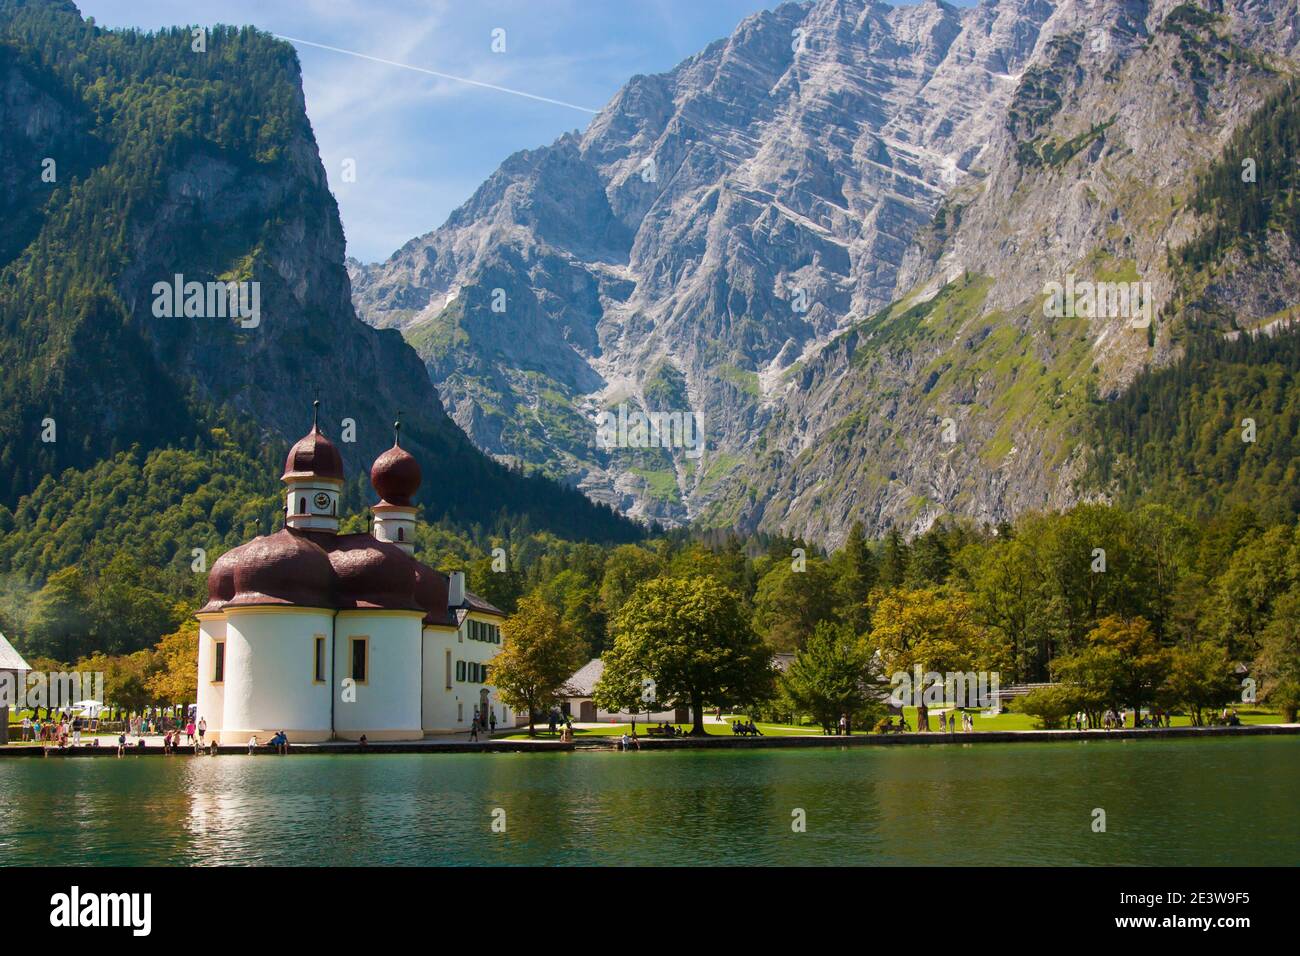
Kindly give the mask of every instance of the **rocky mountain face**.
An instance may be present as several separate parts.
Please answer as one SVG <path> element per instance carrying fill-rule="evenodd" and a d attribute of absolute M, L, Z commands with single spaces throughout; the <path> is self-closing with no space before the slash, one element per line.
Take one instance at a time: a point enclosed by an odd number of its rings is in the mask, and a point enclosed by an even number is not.
<path fill-rule="evenodd" d="M 946 511 L 988 520 L 1079 498 L 1078 431 L 1090 401 L 1119 389 L 1139 368 L 1175 355 L 1182 316 L 1212 293 L 1243 320 L 1265 319 L 1287 293 L 1261 294 L 1261 275 L 1289 277 L 1286 253 L 1188 292 L 1169 252 L 1197 235 L 1204 218 L 1185 204 L 1196 176 L 1295 65 L 1298 22 L 1295 0 L 1181 3 L 1165 0 L 990 0 L 965 10 L 932 1 L 900 8 L 855 0 L 824 0 L 762 12 L 666 75 L 633 78 L 584 132 L 512 157 L 442 226 L 373 267 L 349 262 L 357 313 L 374 326 L 399 328 L 422 356 L 453 417 L 486 452 L 540 464 L 633 515 L 802 533 L 835 545 L 852 522 L 919 529 Z M 1049 319 L 1043 312 L 1045 290 L 1079 282 L 1136 283 L 1152 319 L 1074 309 Z M 703 452 L 632 433 L 601 441 L 595 415 L 618 411 L 699 414 Z"/>
<path fill-rule="evenodd" d="M 146 34 L 103 30 L 82 19 L 74 4 L 49 0 L 0 0 L 0 214 L 0 352 L 5 359 L 0 502 L 11 503 L 49 473 L 81 467 L 132 445 L 202 447 L 223 424 L 251 425 L 263 445 L 285 447 L 310 427 L 312 395 L 319 388 L 323 428 L 339 442 L 350 474 L 360 474 L 391 441 L 394 414 L 404 413 L 404 437 L 425 466 L 425 500 L 432 513 L 488 521 L 502 509 L 529 512 L 544 526 L 567 515 L 574 527 L 620 536 L 625 524 L 570 491 L 525 479 L 482 456 L 445 414 L 421 362 L 397 331 L 374 329 L 357 320 L 351 304 L 342 229 L 305 110 L 296 55 L 291 47 L 250 29 L 213 29 L 199 51 L 188 29 Z M 233 282 L 257 313 L 236 318 L 216 309 L 206 285 Z M 189 282 L 203 284 L 195 310 L 173 308 Z M 47 417 L 55 423 L 55 440 L 37 440 Z M 159 284 L 182 290 L 159 294 Z"/>

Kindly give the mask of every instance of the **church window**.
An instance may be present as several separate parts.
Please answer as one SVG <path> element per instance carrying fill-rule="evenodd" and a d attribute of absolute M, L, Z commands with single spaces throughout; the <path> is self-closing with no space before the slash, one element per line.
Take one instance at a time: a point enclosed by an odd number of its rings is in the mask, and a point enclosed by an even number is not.
<path fill-rule="evenodd" d="M 400 527 L 398 529 L 398 541 L 404 541 L 404 529 Z"/>
<path fill-rule="evenodd" d="M 363 684 L 367 682 L 368 670 L 368 639 L 364 637 L 353 637 L 351 641 L 351 677 L 357 684 Z"/>
<path fill-rule="evenodd" d="M 314 638 L 314 683 L 323 683 L 326 681 L 325 672 L 325 637 L 317 634 Z"/>
<path fill-rule="evenodd" d="M 214 658 L 213 683 L 220 683 L 224 681 L 224 673 L 225 641 L 219 641 L 214 643 Z"/>
<path fill-rule="evenodd" d="M 307 514 L 306 498 L 299 498 L 299 506 L 298 513 L 303 514 Z"/>

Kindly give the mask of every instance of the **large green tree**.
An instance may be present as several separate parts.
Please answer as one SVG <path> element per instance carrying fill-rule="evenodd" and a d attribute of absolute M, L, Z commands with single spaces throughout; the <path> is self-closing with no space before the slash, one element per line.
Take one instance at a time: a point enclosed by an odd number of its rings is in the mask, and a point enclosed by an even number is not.
<path fill-rule="evenodd" d="M 877 691 L 871 667 L 872 654 L 857 638 L 851 626 L 845 623 L 821 622 L 779 679 L 779 688 L 795 713 L 806 713 L 813 716 L 827 734 L 831 734 L 843 714 L 851 723 L 870 723 L 872 717 L 883 713 L 884 708 Z"/>
<path fill-rule="evenodd" d="M 1103 619 L 1088 633 L 1085 646 L 1057 660 L 1055 671 L 1057 678 L 1065 683 L 1083 688 L 1111 709 L 1131 708 L 1136 712 L 1142 707 L 1155 702 L 1157 692 L 1169 671 L 1169 655 L 1161 646 L 1149 622 L 1142 618 L 1125 619 L 1116 614 Z"/>
<path fill-rule="evenodd" d="M 691 705 L 694 735 L 704 735 L 703 716 L 706 705 L 749 704 L 768 698 L 774 681 L 769 652 L 751 628 L 749 617 L 737 595 L 710 575 L 694 578 L 657 578 L 639 586 L 616 617 L 612 628 L 613 644 L 603 656 L 605 670 L 596 690 L 596 702 L 605 709 L 639 709 L 643 704 L 644 680 L 653 681 L 656 701 Z"/>
<path fill-rule="evenodd" d="M 774 650 L 791 651 L 803 646 L 819 623 L 833 618 L 836 607 L 836 581 L 830 567 L 824 560 L 814 557 L 801 557 L 793 559 L 778 558 L 759 582 L 754 599 L 754 625 Z"/>
<path fill-rule="evenodd" d="M 1255 677 L 1259 684 L 1259 699 L 1264 702 L 1281 710 L 1286 722 L 1295 722 L 1300 704 L 1300 588 L 1293 588 L 1277 600 L 1272 617 L 1261 634 L 1260 651 L 1254 663 Z"/>
<path fill-rule="evenodd" d="M 1173 646 L 1168 652 L 1168 672 L 1157 692 L 1156 700 L 1167 709 L 1186 709 L 1194 726 L 1203 726 L 1207 712 L 1226 705 L 1240 694 L 1240 686 L 1233 672 L 1233 666 L 1226 649 L 1221 645 L 1206 641 Z"/>

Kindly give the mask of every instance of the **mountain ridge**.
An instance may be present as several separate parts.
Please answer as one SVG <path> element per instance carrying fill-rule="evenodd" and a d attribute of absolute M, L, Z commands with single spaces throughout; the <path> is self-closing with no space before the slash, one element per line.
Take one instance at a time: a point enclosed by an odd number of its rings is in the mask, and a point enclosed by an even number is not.
<path fill-rule="evenodd" d="M 939 514 L 958 513 L 995 523 L 1025 509 L 1061 506 L 1099 492 L 1083 487 L 1080 442 L 1093 399 L 1116 395 L 1142 368 L 1175 359 L 1182 312 L 1152 324 L 1150 345 L 1113 322 L 1034 322 L 1044 284 L 1077 269 L 1081 279 L 1148 282 L 1156 305 L 1168 304 L 1186 283 L 1163 260 L 1198 233 L 1199 216 L 1181 206 L 1194 178 L 1296 64 L 1296 7 L 1241 0 L 1204 6 L 1167 0 L 987 2 L 961 11 L 937 1 L 910 7 L 825 0 L 764 11 L 664 75 L 632 78 L 583 132 L 512 157 L 443 225 L 376 266 L 350 264 L 358 313 L 371 324 L 402 328 L 424 359 L 457 421 L 486 452 L 539 465 L 634 516 L 803 534 L 835 544 L 852 521 L 922 530 Z M 709 449 L 697 464 L 676 450 L 594 448 L 592 418 L 619 404 L 660 412 L 651 396 L 667 392 L 705 416 Z M 547 215 L 562 199 L 594 215 L 581 247 L 569 219 Z M 959 426 L 953 448 L 938 436 L 947 419 Z M 509 305 L 492 313 L 494 289 Z"/>

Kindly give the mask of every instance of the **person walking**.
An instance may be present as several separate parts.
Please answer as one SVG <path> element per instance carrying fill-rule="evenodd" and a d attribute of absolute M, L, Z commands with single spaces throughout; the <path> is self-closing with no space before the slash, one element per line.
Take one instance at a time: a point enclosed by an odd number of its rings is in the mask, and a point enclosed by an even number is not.
<path fill-rule="evenodd" d="M 496 727 L 496 723 L 495 710 L 491 710 L 489 718 L 490 734 L 494 736 Z"/>
<path fill-rule="evenodd" d="M 470 742 L 477 742 L 478 738 L 478 728 L 479 724 L 476 713 L 474 721 L 471 724 L 469 738 Z"/>
<path fill-rule="evenodd" d="M 847 736 L 848 734 L 848 723 L 847 716 L 842 713 L 839 719 L 839 731 L 840 735 Z"/>
<path fill-rule="evenodd" d="M 200 719 L 197 727 L 199 746 L 202 747 L 207 727 L 205 718 L 200 717 Z"/>
<path fill-rule="evenodd" d="M 30 716 L 24 716 L 22 722 L 22 740 L 26 742 L 32 739 L 32 721 Z"/>

